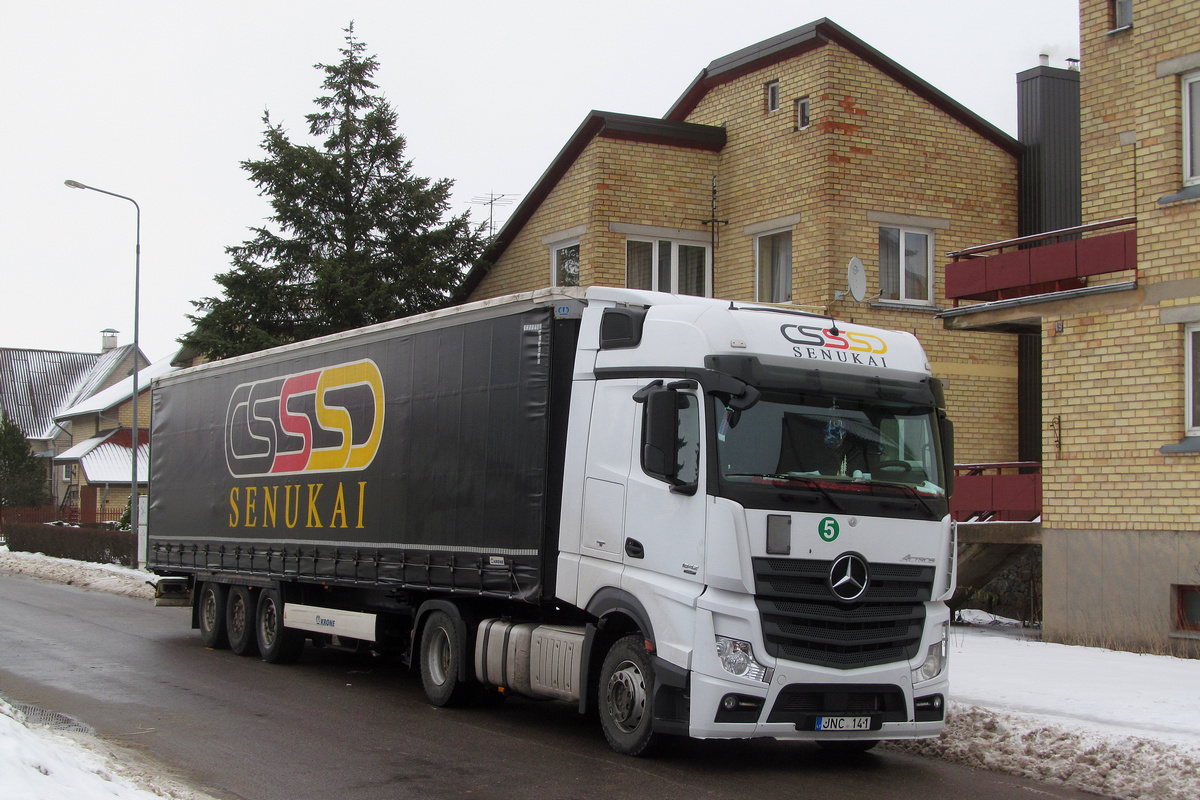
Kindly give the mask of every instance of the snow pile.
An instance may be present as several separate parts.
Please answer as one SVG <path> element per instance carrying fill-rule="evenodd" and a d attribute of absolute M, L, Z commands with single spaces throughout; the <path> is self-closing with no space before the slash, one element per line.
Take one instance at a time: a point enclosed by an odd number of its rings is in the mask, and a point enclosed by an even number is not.
<path fill-rule="evenodd" d="M 0 699 L 0 775 L 3 781 L 2 796 L 8 800 L 113 800 L 161 800 L 165 797 L 177 800 L 200 800 L 201 796 L 159 779 L 151 781 L 146 773 L 135 774 L 132 779 L 121 774 L 129 769 L 119 765 L 114 753 L 102 754 L 97 748 L 99 743 L 91 736 L 82 737 L 85 744 L 69 735 L 31 726 L 19 710 Z M 136 786 L 134 781 L 154 787 L 153 792 Z"/>
<path fill-rule="evenodd" d="M 0 571 L 30 575 L 34 577 L 140 599 L 153 599 L 153 583 L 158 577 L 148 572 L 117 565 L 100 564 L 48 557 L 39 553 L 9 552 L 7 546 L 0 546 Z"/>
<path fill-rule="evenodd" d="M 888 747 L 928 757 L 938 758 L 976 768 L 998 771 L 1126 800 L 1193 800 L 1200 796 L 1200 751 L 1151 740 L 1132 737 L 1109 737 L 1042 722 L 1034 718 L 951 702 L 945 732 L 938 739 L 888 743 Z"/>

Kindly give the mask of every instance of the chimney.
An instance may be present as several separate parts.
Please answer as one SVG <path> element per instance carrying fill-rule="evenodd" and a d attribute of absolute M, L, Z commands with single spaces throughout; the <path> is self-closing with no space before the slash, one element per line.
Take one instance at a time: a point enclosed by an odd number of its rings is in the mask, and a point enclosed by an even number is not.
<path fill-rule="evenodd" d="M 1018 139 L 1026 147 L 1019 161 L 1019 232 L 1021 236 L 1076 226 L 1081 223 L 1080 73 L 1076 70 L 1050 67 L 1048 56 L 1041 56 L 1042 64 L 1018 74 Z"/>
<path fill-rule="evenodd" d="M 101 331 L 102 338 L 101 353 L 106 353 L 116 348 L 117 344 L 117 336 L 118 332 L 114 329 L 109 328 Z"/>

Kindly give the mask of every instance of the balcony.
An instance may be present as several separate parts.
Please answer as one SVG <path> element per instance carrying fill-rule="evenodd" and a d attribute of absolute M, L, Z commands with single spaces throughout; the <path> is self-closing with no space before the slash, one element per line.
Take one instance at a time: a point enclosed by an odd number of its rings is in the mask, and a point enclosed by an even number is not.
<path fill-rule="evenodd" d="M 1137 217 L 1131 216 L 972 247 L 947 254 L 954 260 L 945 269 L 947 300 L 989 301 L 1004 300 L 1085 288 L 1090 277 L 1133 270 L 1136 280 L 1136 228 L 1091 235 L 1114 228 L 1135 226 Z"/>
<path fill-rule="evenodd" d="M 955 464 L 955 483 L 950 505 L 952 517 L 959 522 L 1033 522 L 1041 516 L 1042 494 L 1041 467 L 1040 462 L 1004 462 L 981 464 Z"/>

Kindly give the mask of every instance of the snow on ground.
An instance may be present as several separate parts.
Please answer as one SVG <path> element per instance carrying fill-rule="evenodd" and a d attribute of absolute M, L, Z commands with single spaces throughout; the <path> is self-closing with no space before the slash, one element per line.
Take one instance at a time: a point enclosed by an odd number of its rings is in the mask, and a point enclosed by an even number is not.
<path fill-rule="evenodd" d="M 1200 661 L 1042 643 L 1009 622 L 978 612 L 963 612 L 966 624 L 953 627 L 951 638 L 951 701 L 945 733 L 938 739 L 885 745 L 890 748 L 1068 786 L 1124 800 L 1193 800 L 1200 797 Z M 79 800 L 167 798 L 197 800 L 201 797 L 152 772 L 117 766 L 124 763 L 105 743 L 84 734 L 65 735 L 40 729 L 0 699 L 0 776 L 7 798 L 38 800 L 68 796 Z M 143 571 L 10 552 L 0 545 L 0 572 L 17 572 L 91 589 L 149 599 L 154 576 Z"/>

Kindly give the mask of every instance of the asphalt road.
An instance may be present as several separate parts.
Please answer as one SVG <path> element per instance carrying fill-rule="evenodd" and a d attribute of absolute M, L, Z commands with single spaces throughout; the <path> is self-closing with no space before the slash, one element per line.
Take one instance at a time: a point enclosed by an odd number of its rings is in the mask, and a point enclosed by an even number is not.
<path fill-rule="evenodd" d="M 282 667 L 204 647 L 185 609 L 155 608 L 149 603 L 0 572 L 0 696 L 68 715 L 94 727 L 98 735 L 215 797 L 266 800 L 417 798 L 730 798 L 791 798 L 977 800 L 1042 797 L 1095 799 L 1094 795 L 879 749 L 865 755 L 835 759 L 811 744 L 764 742 L 677 741 L 652 760 L 626 758 L 610 751 L 595 720 L 580 717 L 571 705 L 514 698 L 492 709 L 440 710 L 426 704 L 418 678 L 397 662 L 307 648 L 299 664 Z"/>

